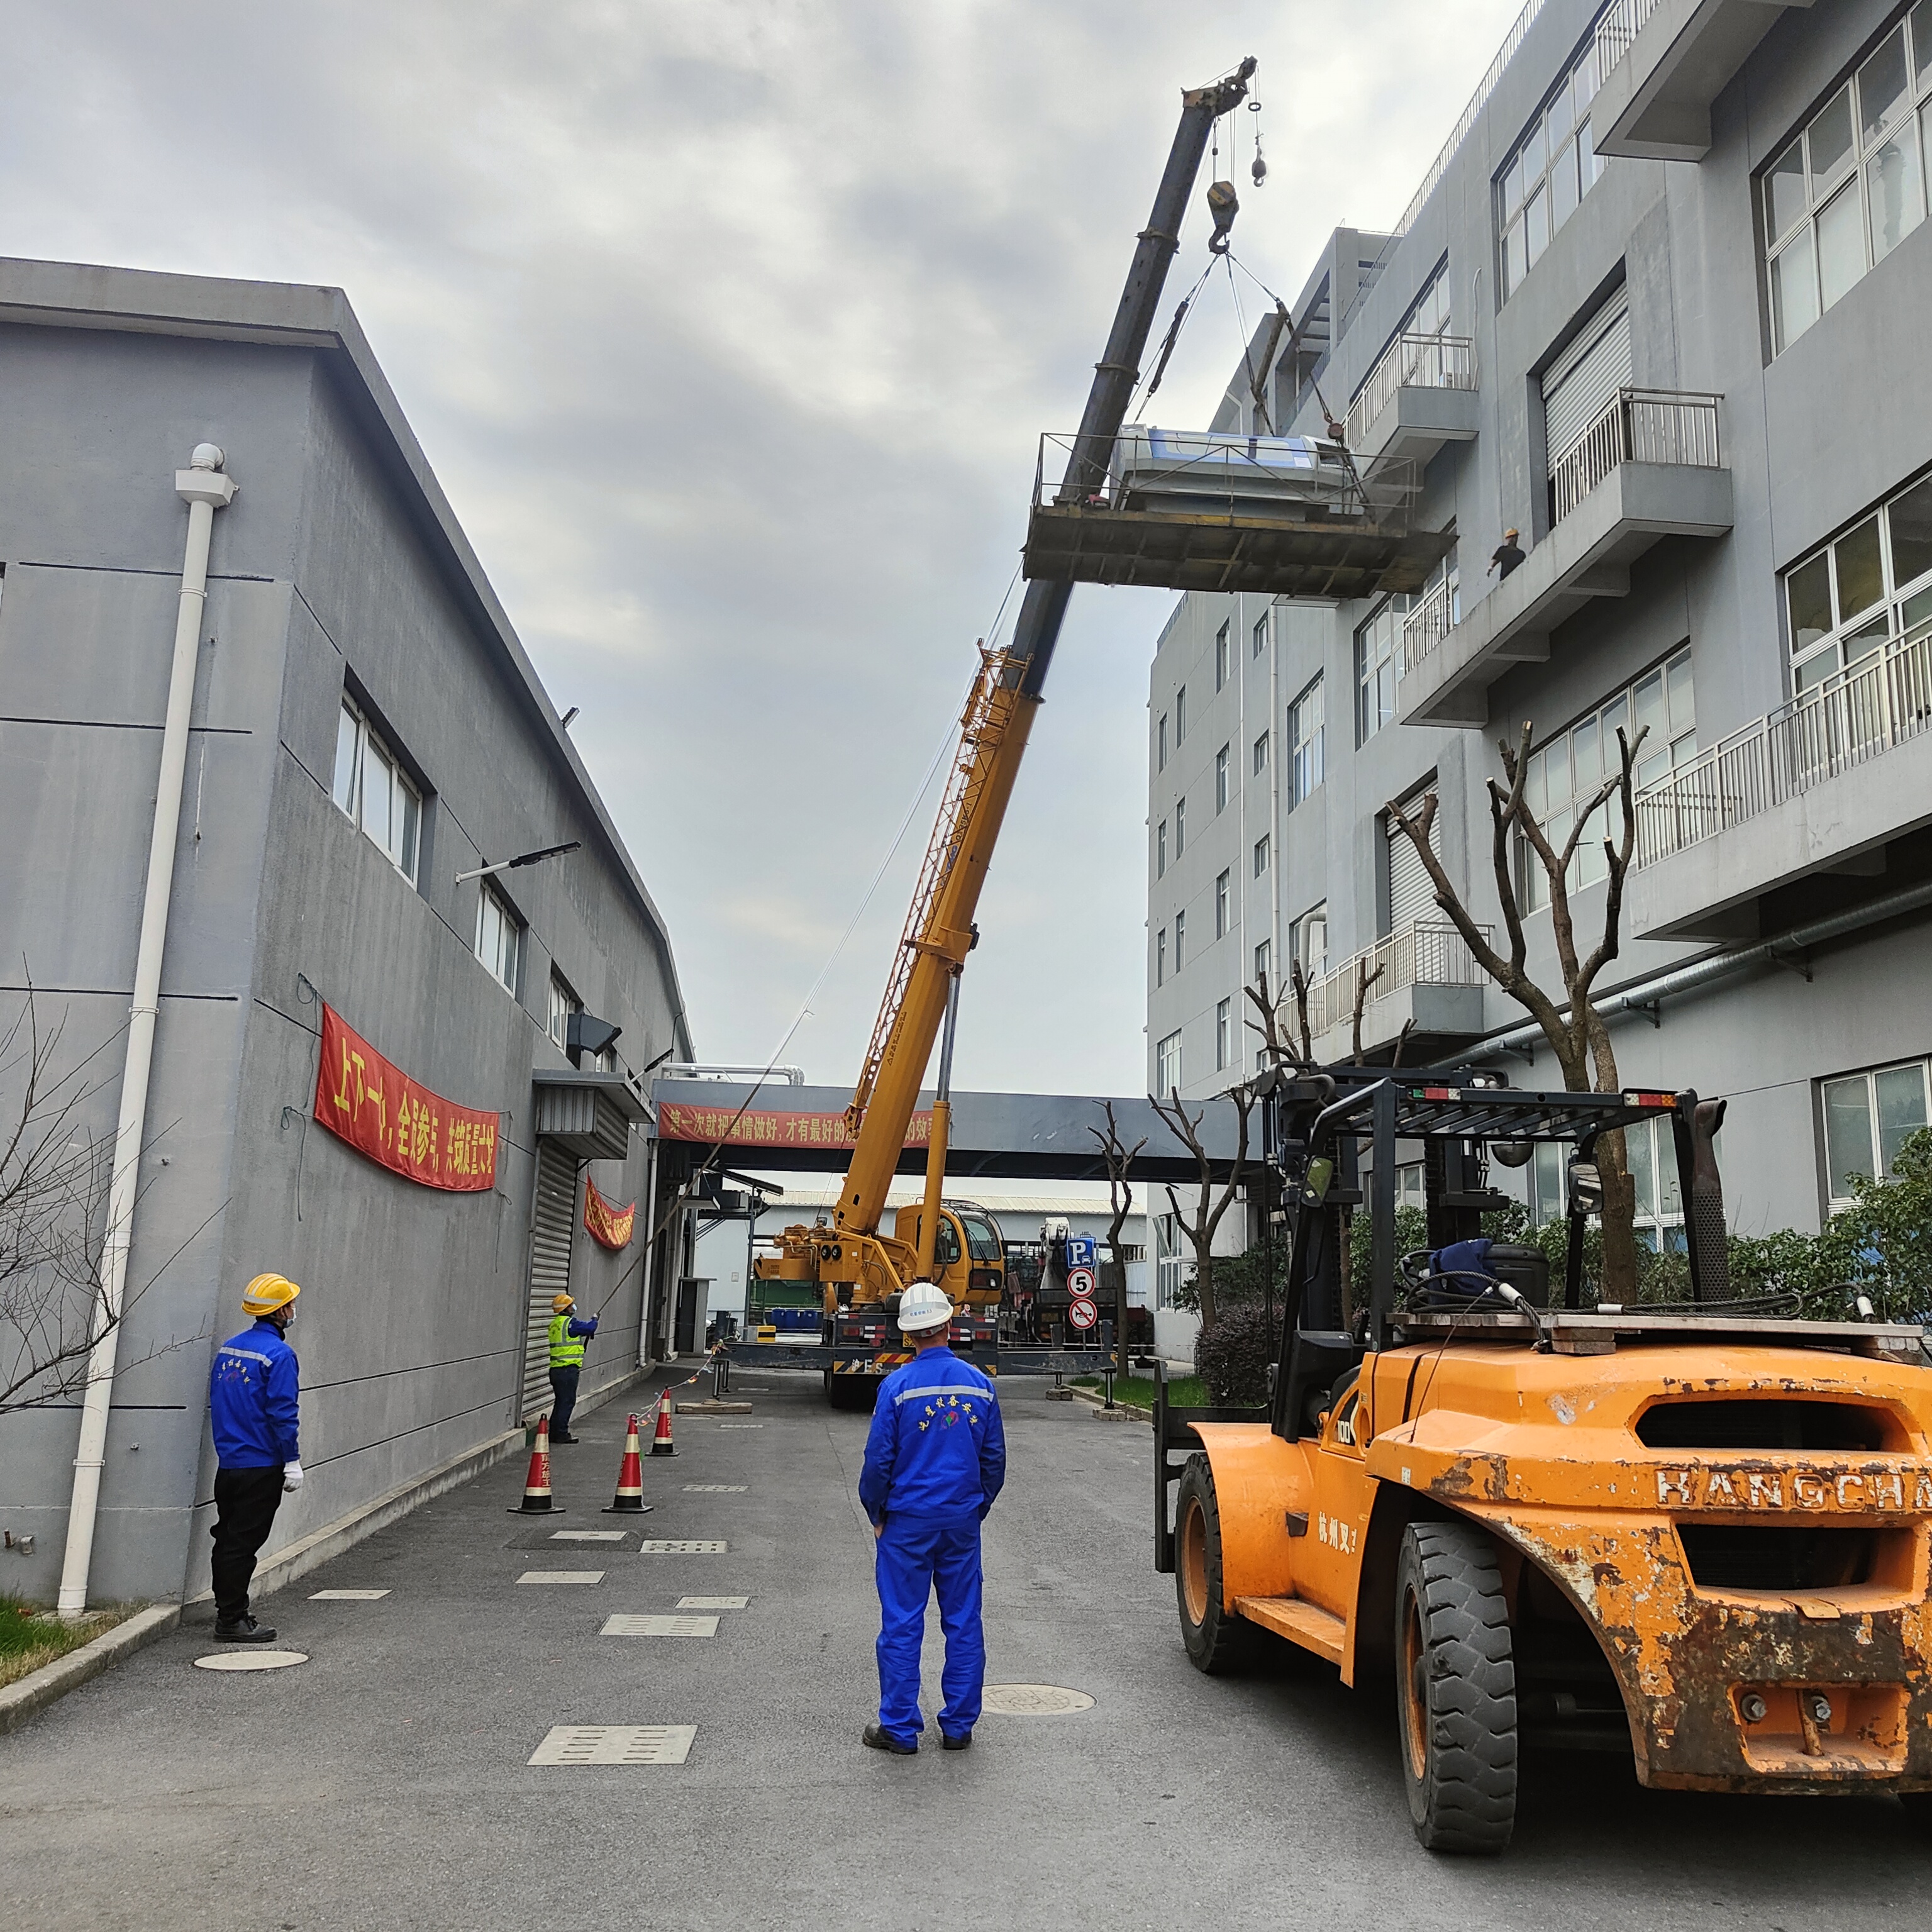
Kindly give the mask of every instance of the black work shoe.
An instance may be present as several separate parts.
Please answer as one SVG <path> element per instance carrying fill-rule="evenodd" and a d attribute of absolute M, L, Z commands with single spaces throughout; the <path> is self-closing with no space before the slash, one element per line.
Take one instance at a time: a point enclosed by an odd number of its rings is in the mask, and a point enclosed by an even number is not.
<path fill-rule="evenodd" d="M 973 1741 L 973 1734 L 970 1732 L 956 1736 L 941 1733 L 942 1749 L 947 1751 L 964 1750 L 970 1748 Z"/>
<path fill-rule="evenodd" d="M 887 1733 L 877 1724 L 868 1725 L 862 1734 L 862 1742 L 867 1747 L 893 1754 L 908 1755 L 916 1754 L 918 1748 L 916 1742 L 910 1744 L 900 1742 Z"/>
<path fill-rule="evenodd" d="M 273 1628 L 260 1625 L 252 1616 L 245 1615 L 239 1621 L 224 1623 L 218 1620 L 212 1634 L 216 1640 L 237 1642 L 266 1643 L 274 1640 L 278 1634 Z"/>
<path fill-rule="evenodd" d="M 572 1435 L 566 1434 L 562 1435 L 552 1434 L 548 1439 L 553 1446 L 561 1444 L 574 1444 L 578 1443 L 581 1439 Z"/>

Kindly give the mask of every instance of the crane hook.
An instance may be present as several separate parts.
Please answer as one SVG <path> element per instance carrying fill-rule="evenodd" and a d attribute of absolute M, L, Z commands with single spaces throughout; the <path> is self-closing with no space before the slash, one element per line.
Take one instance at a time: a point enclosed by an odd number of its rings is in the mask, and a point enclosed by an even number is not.
<path fill-rule="evenodd" d="M 1218 181 L 1210 183 L 1205 196 L 1214 226 L 1208 243 L 1210 252 L 1216 254 L 1226 254 L 1230 245 L 1230 230 L 1239 208 L 1238 198 L 1232 182 Z"/>

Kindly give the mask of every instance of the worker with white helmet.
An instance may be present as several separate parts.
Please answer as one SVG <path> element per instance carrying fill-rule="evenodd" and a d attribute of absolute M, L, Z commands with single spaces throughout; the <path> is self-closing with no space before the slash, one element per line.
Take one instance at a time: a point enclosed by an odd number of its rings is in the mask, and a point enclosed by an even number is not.
<path fill-rule="evenodd" d="M 876 1648 L 881 1692 L 879 1718 L 862 1733 L 866 1746 L 897 1754 L 915 1754 L 923 1723 L 920 1706 L 921 1646 L 926 1605 L 936 1591 L 946 1646 L 938 1723 L 944 1749 L 966 1749 L 980 1712 L 985 1665 L 980 1526 L 1004 1484 L 1006 1456 L 998 1398 L 989 1377 L 952 1354 L 947 1345 L 954 1307 L 936 1285 L 920 1281 L 902 1294 L 896 1319 L 916 1354 L 880 1383 L 859 1484 L 861 1503 L 874 1526 L 882 1625 Z"/>
<path fill-rule="evenodd" d="M 279 1274 L 264 1273 L 249 1282 L 242 1304 L 253 1324 L 217 1348 L 210 1376 L 210 1418 L 218 1466 L 213 1491 L 218 1518 L 212 1528 L 212 1582 L 218 1612 L 214 1636 L 230 1642 L 266 1642 L 274 1640 L 276 1630 L 259 1624 L 250 1612 L 249 1584 L 284 1495 L 298 1490 L 304 1480 L 298 1449 L 298 1363 L 286 1338 L 301 1287 Z"/>

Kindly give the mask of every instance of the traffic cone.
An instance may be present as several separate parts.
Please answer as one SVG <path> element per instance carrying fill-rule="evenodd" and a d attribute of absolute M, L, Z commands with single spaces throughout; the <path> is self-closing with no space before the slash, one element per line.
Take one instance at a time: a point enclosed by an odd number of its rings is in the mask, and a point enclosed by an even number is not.
<path fill-rule="evenodd" d="M 672 1401 L 668 1388 L 662 1392 L 658 1412 L 653 1440 L 650 1453 L 653 1457 L 673 1456 L 677 1453 L 674 1445 L 672 1435 Z"/>
<path fill-rule="evenodd" d="M 526 1476 L 521 1503 L 512 1514 L 547 1513 L 554 1510 L 550 1478 L 549 1423 L 548 1415 L 540 1418 L 537 1427 L 537 1435 Z"/>
<path fill-rule="evenodd" d="M 634 1414 L 629 1417 L 626 1439 L 614 1501 L 604 1514 L 646 1513 L 651 1507 L 642 1501 L 638 1417 Z"/>

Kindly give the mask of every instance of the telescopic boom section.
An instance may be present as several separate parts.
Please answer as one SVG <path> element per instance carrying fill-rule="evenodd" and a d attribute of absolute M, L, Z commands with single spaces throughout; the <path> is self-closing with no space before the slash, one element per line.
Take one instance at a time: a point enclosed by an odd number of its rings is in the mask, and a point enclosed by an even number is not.
<path fill-rule="evenodd" d="M 974 916 L 1072 590 L 1071 582 L 1029 581 L 1009 650 L 986 652 L 964 715 L 960 746 L 848 1118 L 856 1142 L 836 1220 L 842 1234 L 869 1236 L 877 1231 L 946 1005 L 948 980 L 960 971 L 974 939 Z M 1102 488 L 1158 310 L 1186 206 L 1215 119 L 1240 104 L 1256 62 L 1248 58 L 1231 76 L 1188 93 L 1148 226 L 1142 232 L 1058 498 L 1075 502 Z"/>

